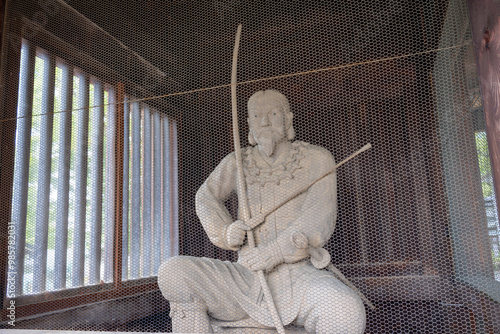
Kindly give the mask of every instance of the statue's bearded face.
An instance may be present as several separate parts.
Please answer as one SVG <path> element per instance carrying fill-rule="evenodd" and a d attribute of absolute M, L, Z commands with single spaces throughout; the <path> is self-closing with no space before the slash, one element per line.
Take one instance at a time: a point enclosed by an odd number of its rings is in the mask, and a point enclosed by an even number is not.
<path fill-rule="evenodd" d="M 255 101 L 249 109 L 249 116 L 248 120 L 251 133 L 262 152 L 269 156 L 271 156 L 274 152 L 277 144 L 287 139 L 286 135 L 285 116 L 281 106 L 270 96 Z"/>

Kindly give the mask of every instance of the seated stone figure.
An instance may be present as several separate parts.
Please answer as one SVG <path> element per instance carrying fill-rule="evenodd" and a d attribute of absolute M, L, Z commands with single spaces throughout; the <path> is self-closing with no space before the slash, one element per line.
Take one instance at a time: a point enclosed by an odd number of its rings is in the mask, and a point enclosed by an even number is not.
<path fill-rule="evenodd" d="M 264 270 L 275 304 L 283 325 L 297 325 L 312 333 L 363 333 L 365 326 L 365 311 L 363 303 L 356 293 L 341 282 L 329 271 L 316 269 L 311 263 L 307 250 L 299 247 L 292 241 L 292 234 L 298 232 L 306 236 L 310 245 L 314 247 L 322 247 L 333 234 L 336 218 L 336 173 L 332 173 L 266 217 L 264 222 L 254 229 L 256 247 L 251 249 L 245 240 L 245 230 L 241 221 L 234 221 L 223 203 L 236 188 L 236 169 L 235 154 L 231 153 L 223 159 L 200 188 L 196 197 L 196 211 L 207 234 L 213 244 L 224 249 L 238 250 L 238 263 L 232 263 L 214 259 L 183 256 L 174 257 L 161 265 L 158 276 L 158 282 L 164 297 L 170 301 L 173 332 L 212 332 L 211 319 L 226 321 L 250 320 L 270 327 L 274 327 L 256 271 Z M 323 148 L 298 141 L 293 141 L 295 135 L 292 124 L 293 117 L 286 97 L 276 90 L 257 91 L 248 101 L 249 142 L 252 146 L 242 150 L 243 163 L 250 213 L 252 217 L 264 212 L 334 167 L 335 163 L 331 154 Z"/>

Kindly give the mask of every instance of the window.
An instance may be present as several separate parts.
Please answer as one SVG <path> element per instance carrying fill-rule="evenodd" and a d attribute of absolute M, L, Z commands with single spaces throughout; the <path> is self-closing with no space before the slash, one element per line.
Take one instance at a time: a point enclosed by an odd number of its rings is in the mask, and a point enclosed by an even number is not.
<path fill-rule="evenodd" d="M 177 211 L 177 124 L 158 109 L 126 95 L 123 85 L 111 85 L 70 65 L 46 51 L 23 40 L 21 53 L 12 209 L 12 221 L 18 236 L 16 244 L 16 296 L 38 294 L 43 292 L 155 276 L 161 262 L 178 252 Z"/>
<path fill-rule="evenodd" d="M 163 116 L 155 109 L 137 102 L 131 102 L 130 118 L 125 116 L 125 138 L 129 138 L 124 149 L 125 156 L 123 161 L 130 161 L 129 166 L 125 165 L 125 181 L 129 183 L 124 186 L 124 210 L 123 229 L 124 233 L 123 256 L 123 280 L 156 275 L 160 264 L 170 256 L 178 254 L 177 234 L 178 218 L 177 206 L 177 159 L 176 142 L 177 132 L 176 123 Z"/>
<path fill-rule="evenodd" d="M 475 137 L 480 174 L 481 178 L 482 192 L 484 199 L 489 238 L 491 246 L 491 252 L 493 263 L 493 267 L 496 281 L 500 281 L 500 230 L 493 181 L 493 177 L 491 169 L 491 164 L 489 155 L 487 139 L 485 131 L 479 131 L 475 133 Z"/>

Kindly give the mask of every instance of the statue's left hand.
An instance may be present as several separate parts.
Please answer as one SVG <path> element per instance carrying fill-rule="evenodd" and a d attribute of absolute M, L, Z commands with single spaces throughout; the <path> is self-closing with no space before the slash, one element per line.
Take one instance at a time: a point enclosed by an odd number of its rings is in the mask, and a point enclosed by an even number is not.
<path fill-rule="evenodd" d="M 292 241 L 292 239 L 288 233 L 282 235 L 279 239 L 255 248 L 243 249 L 240 255 L 240 260 L 243 265 L 251 270 L 255 271 L 264 270 L 268 271 L 272 269 L 276 266 L 282 263 L 294 263 L 300 261 L 309 256 L 307 249 L 297 247 Z"/>
<path fill-rule="evenodd" d="M 281 262 L 279 258 L 273 251 L 270 245 L 264 245 L 266 246 L 261 246 L 244 250 L 240 255 L 241 259 L 240 260 L 243 265 L 249 269 L 253 271 L 265 270 L 268 271 L 275 267 L 277 265 L 283 262 L 281 259 Z"/>

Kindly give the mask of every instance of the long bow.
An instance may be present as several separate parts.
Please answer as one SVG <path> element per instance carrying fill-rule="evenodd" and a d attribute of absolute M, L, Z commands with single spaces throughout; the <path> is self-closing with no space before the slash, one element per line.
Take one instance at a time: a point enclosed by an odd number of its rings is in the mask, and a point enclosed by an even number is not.
<path fill-rule="evenodd" d="M 237 59 L 242 26 L 240 23 L 237 30 L 233 55 L 231 86 L 232 108 L 232 116 L 233 134 L 236 160 L 237 174 L 237 193 L 241 215 L 241 219 L 245 222 L 249 221 L 251 217 L 249 208 L 242 163 L 241 149 L 239 132 L 237 108 L 237 96 L 236 92 L 237 76 Z M 285 332 L 270 290 L 263 272 L 264 271 L 260 270 L 257 273 L 269 310 L 277 331 L 280 334 L 285 334 Z M 248 243 L 251 248 L 255 247 L 255 243 L 253 231 L 249 230 L 247 234 Z"/>

